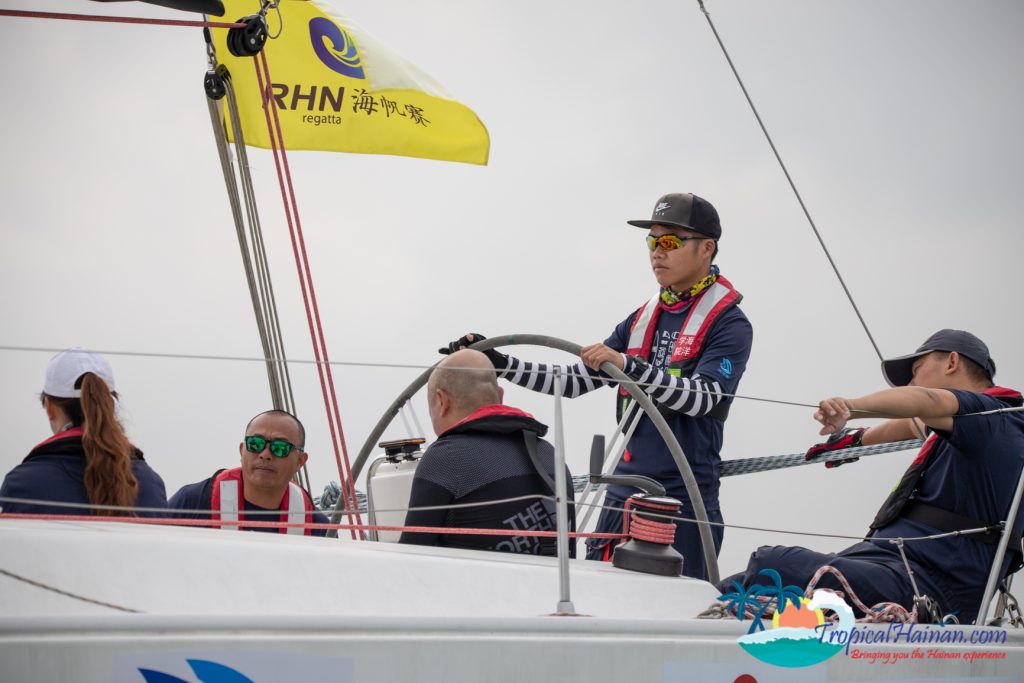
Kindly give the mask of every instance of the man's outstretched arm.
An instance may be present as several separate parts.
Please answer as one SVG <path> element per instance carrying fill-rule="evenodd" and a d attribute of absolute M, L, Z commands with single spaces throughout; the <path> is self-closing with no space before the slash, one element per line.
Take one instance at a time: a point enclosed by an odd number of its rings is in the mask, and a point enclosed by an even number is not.
<path fill-rule="evenodd" d="M 865 446 L 923 438 L 925 434 L 923 424 L 914 418 L 904 418 L 891 420 L 872 426 L 865 431 L 861 440 Z"/>
<path fill-rule="evenodd" d="M 823 425 L 819 433 L 823 435 L 832 434 L 844 428 L 849 420 L 868 418 L 920 418 L 926 425 L 934 430 L 948 432 L 953 428 L 953 417 L 959 410 L 959 402 L 955 394 L 946 390 L 917 387 L 896 387 L 853 399 L 837 397 L 822 400 L 813 418 Z M 894 432 L 905 433 L 909 423 L 901 423 L 902 427 L 891 427 Z"/>

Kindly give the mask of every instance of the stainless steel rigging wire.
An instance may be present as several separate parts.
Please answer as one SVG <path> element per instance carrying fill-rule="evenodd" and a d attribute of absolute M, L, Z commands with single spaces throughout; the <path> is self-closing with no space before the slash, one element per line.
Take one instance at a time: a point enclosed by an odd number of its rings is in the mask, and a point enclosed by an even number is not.
<path fill-rule="evenodd" d="M 237 132 L 235 146 L 239 164 L 239 170 L 250 220 L 250 234 L 252 238 L 253 252 L 259 283 L 260 298 L 264 309 L 271 350 L 271 357 L 276 371 L 275 375 L 282 404 L 290 412 L 295 413 L 295 401 L 291 386 L 290 376 L 277 309 L 276 300 L 263 238 L 262 228 L 257 208 L 256 198 L 234 89 L 229 80 L 226 86 L 232 129 Z"/>
<path fill-rule="evenodd" d="M 696 0 L 710 27 L 736 80 L 789 184 L 813 232 L 825 254 L 876 354 L 881 362 L 884 358 L 831 254 L 822 237 L 776 146 L 773 141 L 734 64 L 702 0 Z"/>
<path fill-rule="evenodd" d="M 208 106 L 233 218 L 265 362 L 273 408 L 297 415 L 288 365 L 257 205 L 235 93 L 229 74 L 224 70 L 223 84 L 226 96 L 220 100 L 208 99 Z M 238 159 L 237 171 L 227 142 L 224 103 L 234 137 L 235 153 Z M 307 468 L 304 464 L 297 477 L 299 484 L 309 491 L 311 485 Z M 216 57 L 212 44 L 207 44 L 211 69 L 216 69 Z M 241 195 L 239 191 L 239 178 L 241 182 Z M 242 210 L 243 201 L 245 209 L 244 218 Z"/>

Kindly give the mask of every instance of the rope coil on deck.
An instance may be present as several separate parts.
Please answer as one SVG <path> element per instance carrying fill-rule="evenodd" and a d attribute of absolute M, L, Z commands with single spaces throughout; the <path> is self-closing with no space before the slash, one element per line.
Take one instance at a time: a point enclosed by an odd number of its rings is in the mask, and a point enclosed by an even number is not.
<path fill-rule="evenodd" d="M 818 569 L 811 579 L 805 591 L 805 597 L 810 598 L 819 581 L 827 575 L 833 575 L 843 588 L 843 591 L 833 591 L 841 598 L 849 602 L 866 615 L 857 621 L 872 623 L 884 623 L 888 622 L 901 623 L 914 623 L 918 622 L 917 604 L 910 610 L 895 602 L 883 601 L 869 607 L 858 597 L 844 575 L 836 568 L 830 565 L 824 565 Z"/>
<path fill-rule="evenodd" d="M 855 621 L 859 623 L 915 623 L 919 622 L 917 604 L 910 610 L 896 602 L 884 601 L 869 607 L 857 596 L 849 582 L 840 570 L 830 565 L 824 565 L 817 570 L 808 583 L 804 592 L 804 597 L 810 599 L 816 589 L 826 591 L 853 605 L 865 615 Z M 701 619 L 722 619 L 734 616 L 742 621 L 748 619 L 764 619 L 771 620 L 777 611 L 777 597 L 769 595 L 751 595 L 743 603 L 743 617 L 738 616 L 738 606 L 721 601 L 714 603 L 697 617 Z M 827 575 L 832 575 L 844 590 L 834 590 L 827 588 L 817 589 L 817 584 Z M 825 618 L 830 621 L 837 621 L 838 615 L 834 613 Z"/>

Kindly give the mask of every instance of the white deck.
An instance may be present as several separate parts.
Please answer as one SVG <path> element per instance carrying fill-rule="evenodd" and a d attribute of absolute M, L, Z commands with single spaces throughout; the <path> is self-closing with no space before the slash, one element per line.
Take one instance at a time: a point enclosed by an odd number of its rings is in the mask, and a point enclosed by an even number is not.
<path fill-rule="evenodd" d="M 841 654 L 820 665 L 801 669 L 778 668 L 753 659 L 735 643 L 750 622 L 693 620 L 718 594 L 711 585 L 689 579 L 648 576 L 580 560 L 572 562 L 572 598 L 581 617 L 550 617 L 558 599 L 558 569 L 553 559 L 375 543 L 199 529 L 88 522 L 0 520 L 0 568 L 75 595 L 139 611 L 134 615 L 57 593 L 0 575 L 0 681 L 144 681 L 140 669 L 158 671 L 185 681 L 240 681 L 244 679 L 196 677 L 187 660 L 207 660 L 242 672 L 253 682 L 303 680 L 360 681 L 614 680 L 619 681 L 733 681 L 747 673 L 759 682 L 891 679 L 1021 681 L 1024 677 L 1024 633 L 1013 632 L 999 647 L 943 646 L 948 651 L 1002 650 L 1004 659 L 973 662 L 926 659 L 873 664 Z M 912 645 L 884 645 L 880 649 L 911 651 Z"/>
<path fill-rule="evenodd" d="M 331 539 L 116 523 L 21 521 L 0 523 L 1 568 L 72 593 L 153 615 L 335 615 L 351 617 L 532 617 L 553 613 L 558 601 L 558 574 L 555 559 L 479 551 L 466 551 Z M 572 562 L 572 595 L 579 612 L 595 616 L 666 619 L 695 616 L 713 602 L 718 592 L 709 584 L 688 579 L 651 576 L 618 570 L 606 564 L 577 560 Z M 83 602 L 0 576 L 0 614 L 11 616 L 111 614 L 117 611 Z"/>

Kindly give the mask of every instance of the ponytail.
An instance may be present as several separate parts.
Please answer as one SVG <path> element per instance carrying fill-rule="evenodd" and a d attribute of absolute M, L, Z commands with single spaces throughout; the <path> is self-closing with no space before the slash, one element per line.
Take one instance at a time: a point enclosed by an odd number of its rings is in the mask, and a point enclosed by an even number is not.
<path fill-rule="evenodd" d="M 103 380 L 93 373 L 85 373 L 81 379 L 81 393 L 80 402 L 83 419 L 83 444 L 86 460 L 84 484 L 89 502 L 93 504 L 129 507 L 135 505 L 138 493 L 138 483 L 132 469 L 133 448 L 117 419 L 115 412 L 114 397 Z M 96 511 L 96 514 L 132 515 L 127 512 Z"/>

